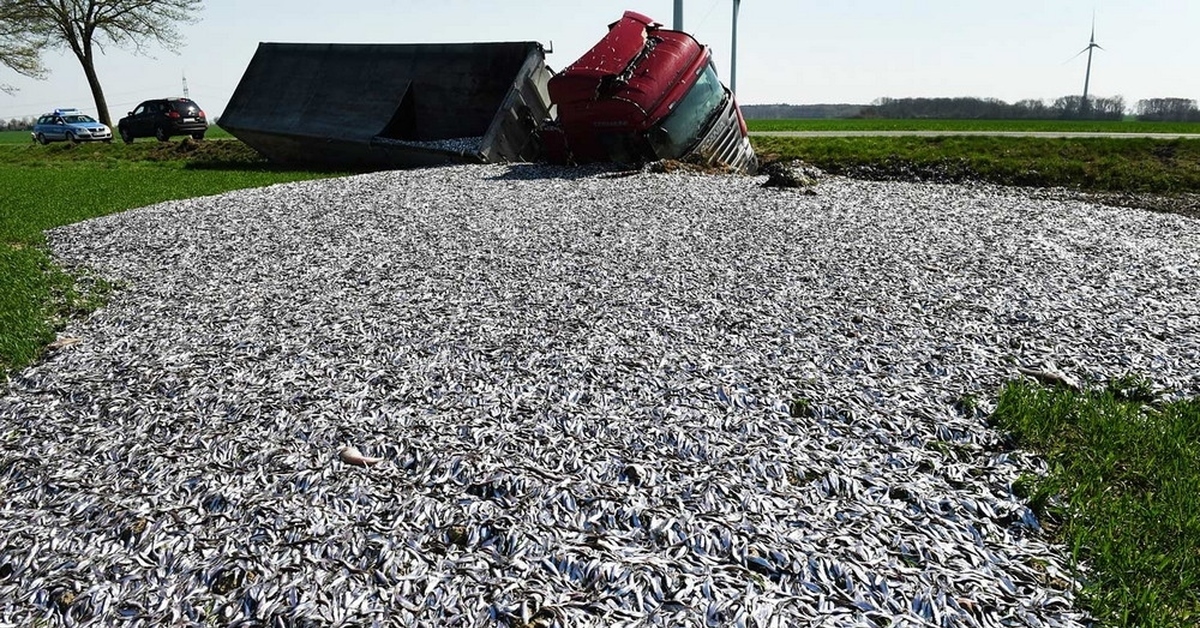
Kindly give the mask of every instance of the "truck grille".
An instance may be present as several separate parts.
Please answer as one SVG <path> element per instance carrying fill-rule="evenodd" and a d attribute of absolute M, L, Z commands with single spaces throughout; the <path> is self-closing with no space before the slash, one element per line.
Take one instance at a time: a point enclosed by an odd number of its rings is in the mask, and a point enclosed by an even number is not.
<path fill-rule="evenodd" d="M 733 100 L 729 98 L 706 135 L 695 149 L 694 154 L 707 164 L 714 166 L 724 166 L 736 171 L 753 175 L 757 169 L 757 159 L 749 140 L 742 132 Z"/>

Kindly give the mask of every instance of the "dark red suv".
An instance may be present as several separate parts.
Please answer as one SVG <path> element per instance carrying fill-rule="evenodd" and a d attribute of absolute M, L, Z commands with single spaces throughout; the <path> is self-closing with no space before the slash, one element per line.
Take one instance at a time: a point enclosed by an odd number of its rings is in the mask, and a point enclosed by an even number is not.
<path fill-rule="evenodd" d="M 166 98 L 144 101 L 118 123 L 118 132 L 125 143 L 132 143 L 136 137 L 154 137 L 163 142 L 167 141 L 173 136 L 188 135 L 197 140 L 203 139 L 208 126 L 204 111 L 192 100 L 185 98 Z"/>

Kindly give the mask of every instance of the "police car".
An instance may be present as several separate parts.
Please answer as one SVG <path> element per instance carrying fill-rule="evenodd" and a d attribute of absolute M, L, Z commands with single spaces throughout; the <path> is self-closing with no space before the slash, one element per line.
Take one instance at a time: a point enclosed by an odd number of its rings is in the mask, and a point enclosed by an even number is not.
<path fill-rule="evenodd" d="M 78 110 L 73 108 L 65 109 L 55 109 L 57 110 L 39 117 L 31 134 L 33 140 L 42 144 L 46 144 L 53 141 L 68 141 L 75 143 L 86 141 L 100 141 L 111 142 L 113 137 L 110 128 Z"/>

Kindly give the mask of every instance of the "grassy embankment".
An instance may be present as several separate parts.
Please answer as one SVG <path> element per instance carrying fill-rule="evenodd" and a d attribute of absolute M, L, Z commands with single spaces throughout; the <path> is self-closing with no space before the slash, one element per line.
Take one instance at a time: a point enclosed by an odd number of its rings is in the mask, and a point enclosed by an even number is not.
<path fill-rule="evenodd" d="M 1028 477 L 1014 484 L 1014 493 L 1028 501 L 1053 535 L 1069 549 L 1074 559 L 1087 567 L 1081 601 L 1105 626 L 1158 627 L 1196 626 L 1200 621 L 1200 399 L 1158 403 L 1148 381 L 1128 377 L 1088 393 L 1042 388 L 1021 382 L 1007 384 L 991 419 L 998 428 L 1014 434 L 1017 446 L 1044 454 L 1052 471 L 1046 478 Z"/>
<path fill-rule="evenodd" d="M 1200 523 L 1200 403 L 1148 404 L 1137 386 L 1111 387 L 1106 393 L 1078 394 L 1038 389 L 1016 382 L 1003 390 L 994 419 L 999 428 L 1013 432 L 1022 446 L 1046 453 L 1053 472 L 1047 479 L 1029 478 L 1017 486 L 1075 555 L 1090 566 L 1084 604 L 1111 625 L 1148 626 L 1194 625 L 1200 613 Z M 0 134 L 1 149 L 0 226 L 0 371 L 30 363 L 53 337 L 57 322 L 103 297 L 104 286 L 74 278 L 53 265 L 44 247 L 43 229 L 161 201 L 326 175 L 309 172 L 283 172 L 270 169 L 238 141 L 186 142 L 39 147 L 30 143 L 27 134 Z M 993 181 L 1053 185 L 1114 191 L 1194 192 L 1200 189 L 1200 140 L 1058 140 L 969 138 L 845 138 L 793 139 L 755 138 L 757 149 L 786 158 L 798 157 L 831 171 L 868 176 L 961 175 Z"/>
<path fill-rule="evenodd" d="M 31 144 L 33 141 L 29 131 L 0 131 L 0 145 L 13 144 Z M 214 126 L 210 126 L 206 134 L 206 139 L 232 139 L 231 135 L 219 127 Z M 135 141 L 135 143 L 154 142 L 155 140 L 151 138 L 143 138 Z M 121 143 L 120 138 L 114 135 L 114 143 Z M 172 141 L 180 141 L 183 137 L 177 137 Z"/>
<path fill-rule="evenodd" d="M 1055 132 L 1136 133 L 1183 133 L 1200 135 L 1200 123 L 1173 123 L 1126 121 L 1007 120 L 874 119 L 805 119 L 801 120 L 747 120 L 750 132 L 769 131 L 925 131 L 948 132 Z"/>
<path fill-rule="evenodd" d="M 108 287 L 83 277 L 84 282 L 54 266 L 45 248 L 44 230 L 98 216 L 168 200 L 221 193 L 230 190 L 326 176 L 320 173 L 280 171 L 269 167 L 257 154 L 237 141 L 192 142 L 176 140 L 168 143 L 140 140 L 131 145 L 98 143 L 74 146 L 61 142 L 42 147 L 26 140 L 24 144 L 0 145 L 0 227 L 0 388 L 8 370 L 28 364 L 41 353 L 64 318 L 93 307 Z"/>
<path fill-rule="evenodd" d="M 921 180 L 941 182 L 984 181 L 1005 185 L 1070 188 L 1095 192 L 1172 194 L 1200 192 L 1200 136 L 1196 139 L 1102 138 L 1048 138 L 943 136 L 935 137 L 754 137 L 752 141 L 762 157 L 803 160 L 831 173 L 855 177 L 888 180 Z"/>

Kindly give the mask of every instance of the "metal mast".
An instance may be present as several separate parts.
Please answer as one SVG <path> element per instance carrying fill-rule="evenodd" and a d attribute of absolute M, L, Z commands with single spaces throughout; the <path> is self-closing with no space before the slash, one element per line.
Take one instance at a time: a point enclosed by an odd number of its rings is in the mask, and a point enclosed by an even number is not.
<path fill-rule="evenodd" d="M 736 94 L 737 60 L 738 17 L 741 0 L 733 0 L 732 30 L 731 45 L 730 80 L 730 91 Z"/>
<path fill-rule="evenodd" d="M 1088 53 L 1088 57 L 1087 66 L 1085 74 L 1085 81 L 1081 105 L 1081 114 L 1086 114 L 1089 109 L 1088 97 L 1090 80 L 1090 72 L 1092 64 L 1092 60 L 1093 50 L 1097 48 L 1103 50 L 1103 48 L 1095 43 L 1095 16 L 1093 15 L 1091 34 L 1088 46 L 1077 54 Z"/>
<path fill-rule="evenodd" d="M 675 0 L 674 7 L 673 30 L 679 31 L 683 31 L 683 0 Z"/>

